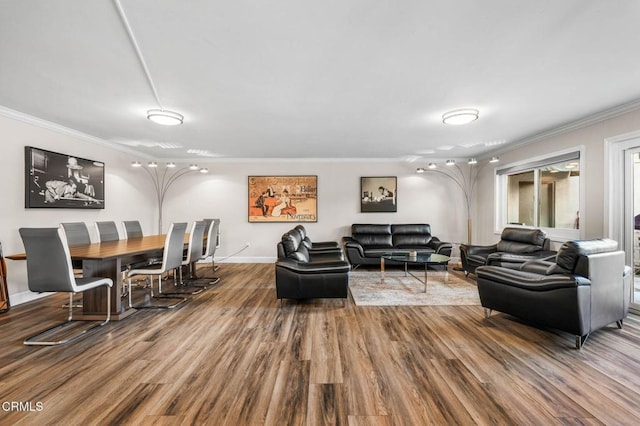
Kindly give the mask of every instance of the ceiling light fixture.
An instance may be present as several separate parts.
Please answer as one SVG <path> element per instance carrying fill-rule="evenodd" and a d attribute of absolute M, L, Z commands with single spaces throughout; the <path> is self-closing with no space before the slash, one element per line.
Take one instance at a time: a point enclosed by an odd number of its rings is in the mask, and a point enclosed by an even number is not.
<path fill-rule="evenodd" d="M 478 119 L 479 117 L 479 112 L 477 109 L 467 108 L 462 109 L 458 109 L 447 112 L 442 115 L 442 120 L 444 124 L 455 125 L 462 125 L 470 123 Z"/>
<path fill-rule="evenodd" d="M 455 160 L 446 160 L 445 165 L 447 166 L 451 166 L 455 165 Z"/>
<path fill-rule="evenodd" d="M 430 169 L 434 169 L 437 168 L 437 164 L 433 162 L 430 162 L 427 167 Z"/>
<path fill-rule="evenodd" d="M 152 121 L 158 124 L 170 126 L 183 124 L 184 116 L 176 112 L 160 109 L 151 109 L 147 111 L 147 118 Z"/>
<path fill-rule="evenodd" d="M 123 25 L 134 48 L 137 57 L 143 70 L 149 86 L 156 100 L 159 109 L 151 109 L 147 111 L 147 118 L 156 123 L 163 125 L 179 125 L 183 124 L 184 116 L 176 112 L 164 109 L 159 95 L 152 78 L 146 62 L 142 54 L 141 50 L 128 19 L 121 4 L 120 0 L 113 0 Z"/>
<path fill-rule="evenodd" d="M 173 162 L 167 162 L 166 165 L 167 168 L 175 168 L 176 166 L 177 165 Z"/>
<path fill-rule="evenodd" d="M 131 164 L 132 167 L 141 167 L 142 165 L 140 161 L 132 161 Z"/>
<path fill-rule="evenodd" d="M 421 167 L 420 167 L 416 169 L 416 173 L 424 173 L 425 171 L 425 169 Z"/>
<path fill-rule="evenodd" d="M 489 160 L 489 163 L 494 163 L 499 162 L 499 158 L 500 157 L 494 156 Z"/>
<path fill-rule="evenodd" d="M 473 165 L 478 163 L 477 159 L 475 158 L 470 158 L 467 163 L 470 165 Z"/>

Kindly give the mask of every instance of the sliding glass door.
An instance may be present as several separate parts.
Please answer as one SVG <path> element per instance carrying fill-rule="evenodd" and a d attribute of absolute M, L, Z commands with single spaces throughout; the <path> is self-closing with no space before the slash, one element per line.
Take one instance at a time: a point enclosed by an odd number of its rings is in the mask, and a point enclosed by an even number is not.
<path fill-rule="evenodd" d="M 631 299 L 632 307 L 637 310 L 640 310 L 640 147 L 625 149 L 625 183 L 624 196 L 625 204 L 624 213 L 625 231 L 624 246 L 626 252 L 632 256 L 627 256 L 627 262 L 632 266 L 634 275 L 633 288 Z"/>

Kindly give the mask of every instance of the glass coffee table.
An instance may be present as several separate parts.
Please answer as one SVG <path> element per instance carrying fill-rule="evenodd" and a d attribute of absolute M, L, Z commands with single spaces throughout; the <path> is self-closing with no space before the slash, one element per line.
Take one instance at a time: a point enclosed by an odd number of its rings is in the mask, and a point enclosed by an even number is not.
<path fill-rule="evenodd" d="M 422 283 L 424 283 L 426 293 L 427 290 L 428 270 L 428 265 L 442 265 L 447 266 L 450 259 L 450 257 L 433 253 L 418 253 L 414 256 L 407 253 L 383 253 L 380 259 L 381 278 L 384 282 L 385 266 L 385 261 L 390 261 L 404 264 L 405 276 L 410 275 Z M 414 264 L 423 265 L 424 269 L 424 280 L 420 277 L 412 273 L 408 268 L 408 264 Z"/>

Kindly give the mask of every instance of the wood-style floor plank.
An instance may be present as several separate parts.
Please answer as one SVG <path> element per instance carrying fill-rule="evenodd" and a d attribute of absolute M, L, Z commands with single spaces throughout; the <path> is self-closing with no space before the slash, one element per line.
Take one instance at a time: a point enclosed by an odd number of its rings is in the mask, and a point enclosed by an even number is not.
<path fill-rule="evenodd" d="M 621 331 L 613 325 L 592 334 L 582 350 L 575 350 L 573 336 L 553 330 L 535 328 L 515 318 L 497 312 L 485 320 L 481 306 L 356 307 L 352 300 L 283 301 L 282 307 L 275 297 L 275 281 L 273 264 L 223 264 L 217 272 L 221 281 L 176 310 L 162 311 L 141 310 L 123 321 L 110 323 L 96 333 L 69 345 L 52 348 L 23 346 L 24 337 L 65 318 L 65 295 L 55 295 L 16 307 L 0 317 L 0 403 L 20 402 L 22 409 L 0 409 L 0 425 L 121 424 L 150 425 L 414 425 L 536 424 L 631 425 L 640 422 L 640 318 L 630 315 Z M 450 272 L 448 280 L 465 279 L 459 274 Z M 143 290 L 134 290 L 139 298 Z"/>

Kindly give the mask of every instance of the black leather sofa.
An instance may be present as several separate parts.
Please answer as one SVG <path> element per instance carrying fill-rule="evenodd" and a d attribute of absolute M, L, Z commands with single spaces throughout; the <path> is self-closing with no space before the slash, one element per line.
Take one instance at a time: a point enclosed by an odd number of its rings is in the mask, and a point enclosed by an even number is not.
<path fill-rule="evenodd" d="M 564 243 L 557 253 L 555 262 L 536 260 L 526 262 L 517 270 L 494 266 L 481 266 L 476 269 L 479 295 L 488 319 L 493 309 L 512 315 L 535 324 L 564 331 L 576 335 L 576 348 L 580 349 L 591 332 L 615 322 L 620 329 L 628 312 L 632 277 L 631 268 L 625 265 L 625 253 L 618 250 L 615 240 L 602 240 L 572 241 Z"/>
<path fill-rule="evenodd" d="M 352 224 L 351 229 L 351 236 L 342 237 L 343 244 L 348 261 L 352 266 L 380 264 L 380 258 L 382 254 L 391 252 L 400 253 L 406 253 L 413 251 L 424 253 L 435 253 L 450 256 L 452 247 L 451 243 L 441 241 L 431 234 L 430 224 Z"/>
<path fill-rule="evenodd" d="M 475 273 L 477 267 L 485 265 L 498 266 L 514 269 L 518 269 L 525 261 L 537 259 L 550 260 L 555 259 L 556 251 L 550 250 L 550 239 L 546 238 L 546 233 L 539 229 L 512 227 L 506 227 L 502 232 L 500 241 L 493 245 L 487 246 L 460 244 L 460 251 L 462 267 L 466 274 Z"/>
<path fill-rule="evenodd" d="M 275 265 L 277 299 L 284 299 L 343 298 L 348 298 L 348 290 L 350 266 L 344 259 L 341 247 L 324 247 L 319 250 L 310 249 L 304 244 L 301 232 L 297 229 L 293 229 L 283 235 L 277 246 L 278 258 Z M 308 241 L 313 247 L 313 242 Z"/>

